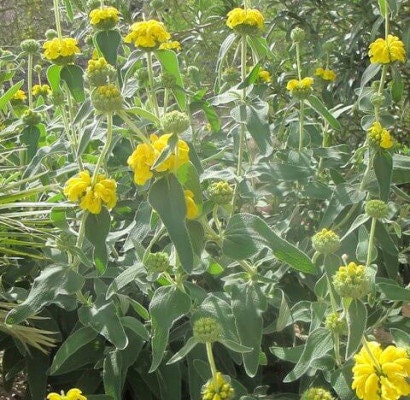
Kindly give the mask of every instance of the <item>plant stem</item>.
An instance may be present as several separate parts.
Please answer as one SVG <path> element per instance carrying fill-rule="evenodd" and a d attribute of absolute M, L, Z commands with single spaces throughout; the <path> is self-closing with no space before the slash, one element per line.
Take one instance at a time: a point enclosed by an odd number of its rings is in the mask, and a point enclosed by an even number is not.
<path fill-rule="evenodd" d="M 301 151 L 303 147 L 304 135 L 304 100 L 300 100 L 300 104 L 299 121 L 299 146 L 298 148 L 299 152 Z"/>
<path fill-rule="evenodd" d="M 150 144 L 150 143 L 149 139 L 145 137 L 145 136 L 142 132 L 133 122 L 128 116 L 124 110 L 122 110 L 118 112 L 118 114 L 123 120 L 126 124 L 137 136 L 143 143 Z"/>
<path fill-rule="evenodd" d="M 302 79 L 301 70 L 300 51 L 300 47 L 299 42 L 297 42 L 295 43 L 296 53 L 296 60 L 297 68 L 298 80 L 300 80 Z"/>
<path fill-rule="evenodd" d="M 149 86 L 148 91 L 148 96 L 155 115 L 158 119 L 159 117 L 159 111 L 158 104 L 154 89 L 153 69 L 152 56 L 152 52 L 148 51 L 146 54 L 147 65 L 148 79 Z"/>
<path fill-rule="evenodd" d="M 381 370 L 380 364 L 379 363 L 376 358 L 375 358 L 373 353 L 369 347 L 367 342 L 364 336 L 363 335 L 361 341 L 363 345 L 363 346 L 366 350 L 373 362 L 376 369 L 380 372 Z"/>
<path fill-rule="evenodd" d="M 112 140 L 113 126 L 113 117 L 112 113 L 108 113 L 106 114 L 107 118 L 107 130 L 106 141 L 102 151 L 97 161 L 93 175 L 91 184 L 92 188 L 96 183 L 97 177 L 98 177 L 98 173 L 102 163 L 107 161 L 106 158 L 109 149 L 111 145 Z"/>
<path fill-rule="evenodd" d="M 366 263 L 366 267 L 369 267 L 372 260 L 372 252 L 374 243 L 375 231 L 377 220 L 378 219 L 373 217 L 372 219 L 370 232 L 369 237 L 368 246 Z"/>
<path fill-rule="evenodd" d="M 215 379 L 217 371 L 214 358 L 213 356 L 212 347 L 212 343 L 208 342 L 206 342 L 206 348 L 207 356 L 210 368 L 212 373 L 212 377 Z"/>
<path fill-rule="evenodd" d="M 62 35 L 61 22 L 59 10 L 59 0 L 53 0 L 53 6 L 55 19 L 57 35 L 60 40 L 62 39 Z"/>
<path fill-rule="evenodd" d="M 32 102 L 33 104 L 32 95 L 32 90 L 33 82 L 32 84 L 33 76 L 33 54 L 29 52 L 28 57 L 27 71 L 28 95 L 28 101 L 29 109 L 32 109 Z"/>

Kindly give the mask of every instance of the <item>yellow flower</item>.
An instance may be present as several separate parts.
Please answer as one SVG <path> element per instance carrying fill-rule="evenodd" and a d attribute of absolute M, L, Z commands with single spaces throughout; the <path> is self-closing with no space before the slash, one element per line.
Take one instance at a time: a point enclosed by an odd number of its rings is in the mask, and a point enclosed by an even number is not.
<path fill-rule="evenodd" d="M 116 183 L 114 180 L 106 178 L 105 175 L 99 174 L 97 177 L 95 185 L 92 187 L 92 180 L 89 171 L 81 171 L 78 175 L 71 178 L 67 181 L 64 189 L 64 193 L 70 201 L 79 201 L 81 208 L 94 214 L 100 213 L 103 205 L 105 205 L 109 210 L 115 207 L 117 201 L 116 188 Z"/>
<path fill-rule="evenodd" d="M 229 381 L 227 381 L 221 373 L 222 372 L 217 372 L 214 377 L 210 378 L 206 384 L 202 388 L 201 395 L 202 393 L 202 400 L 229 400 L 233 399 L 234 395 L 234 390 Z"/>
<path fill-rule="evenodd" d="M 171 42 L 166 42 L 161 44 L 159 47 L 160 50 L 174 50 L 181 51 L 181 45 L 179 41 L 169 41 Z"/>
<path fill-rule="evenodd" d="M 262 81 L 266 83 L 270 83 L 272 79 L 271 80 L 271 75 L 269 71 L 265 70 L 260 70 L 258 73 L 258 78 Z"/>
<path fill-rule="evenodd" d="M 42 95 L 43 96 L 47 96 L 51 94 L 51 89 L 49 85 L 45 84 L 41 85 L 37 84 L 35 86 L 34 84 L 31 90 L 33 96 L 38 96 Z"/>
<path fill-rule="evenodd" d="M 381 126 L 380 122 L 376 121 L 372 125 L 368 130 L 368 136 L 371 142 L 376 145 L 379 146 L 384 149 L 388 149 L 392 147 L 393 145 L 393 140 L 391 135 L 389 131 L 385 129 Z"/>
<path fill-rule="evenodd" d="M 382 351 L 380 344 L 376 342 L 369 342 L 354 356 L 355 364 L 352 370 L 353 376 L 352 389 L 354 389 L 359 399 L 368 400 L 397 400 L 402 396 L 406 396 L 410 394 L 410 360 L 406 350 L 401 348 L 390 345 Z"/>
<path fill-rule="evenodd" d="M 334 231 L 324 228 L 315 234 L 312 238 L 312 242 L 313 248 L 317 251 L 322 254 L 327 254 L 325 255 L 331 254 L 337 251 L 340 247 L 340 238 Z"/>
<path fill-rule="evenodd" d="M 47 400 L 87 400 L 87 397 L 82 395 L 82 391 L 80 389 L 74 388 L 68 391 L 66 395 L 65 395 L 63 391 L 59 394 L 54 392 L 48 394 L 47 396 Z"/>
<path fill-rule="evenodd" d="M 228 18 L 227 19 L 226 24 L 229 28 L 237 30 L 239 33 L 248 34 L 253 34 L 260 33 L 264 28 L 264 18 L 261 12 L 256 9 L 249 9 L 235 8 L 227 14 Z"/>
<path fill-rule="evenodd" d="M 110 29 L 114 27 L 119 21 L 119 11 L 114 7 L 104 7 L 95 9 L 91 11 L 89 15 L 90 19 L 90 24 L 100 29 Z"/>
<path fill-rule="evenodd" d="M 336 79 L 336 75 L 334 71 L 329 69 L 324 69 L 320 67 L 316 69 L 315 74 L 315 75 L 320 77 L 324 80 L 329 81 L 333 81 Z"/>
<path fill-rule="evenodd" d="M 186 215 L 187 219 L 195 219 L 198 214 L 198 207 L 195 202 L 194 199 L 194 195 L 192 191 L 188 190 L 184 190 L 184 194 L 186 209 Z"/>
<path fill-rule="evenodd" d="M 43 44 L 44 53 L 44 57 L 49 60 L 59 65 L 64 65 L 73 62 L 76 54 L 80 53 L 80 50 L 78 46 L 77 40 L 73 38 L 64 38 L 60 39 L 55 37 L 54 39 L 47 41 Z"/>
<path fill-rule="evenodd" d="M 134 182 L 138 185 L 144 185 L 153 175 L 153 171 L 151 168 L 163 150 L 167 147 L 169 138 L 171 137 L 171 134 L 166 134 L 159 137 L 154 134 L 150 136 L 151 144 L 145 143 L 139 144 L 134 151 L 128 158 L 127 163 L 134 172 Z M 173 154 L 171 154 L 161 163 L 154 169 L 157 172 L 171 171 L 175 169 L 189 161 L 189 148 L 186 142 L 179 139 Z"/>
<path fill-rule="evenodd" d="M 286 88 L 292 95 L 301 99 L 306 98 L 311 92 L 312 88 L 311 88 L 314 80 L 310 77 L 306 77 L 300 80 L 295 79 L 291 79 L 287 84 Z"/>
<path fill-rule="evenodd" d="M 98 111 L 106 113 L 113 113 L 118 111 L 122 109 L 123 105 L 123 99 L 120 91 L 118 87 L 111 83 L 109 83 L 104 85 L 98 86 L 93 92 L 91 96 L 92 104 Z"/>
<path fill-rule="evenodd" d="M 404 44 L 397 36 L 388 35 L 387 40 L 380 38 L 370 44 L 368 54 L 370 58 L 370 63 L 388 64 L 395 61 L 399 61 L 404 62 L 406 55 L 405 51 Z"/>
<path fill-rule="evenodd" d="M 168 41 L 172 37 L 167 31 L 163 23 L 155 20 L 148 20 L 134 23 L 130 28 L 130 33 L 125 37 L 124 41 L 127 43 L 134 43 L 135 47 L 139 47 L 143 49 L 151 50 L 157 48 L 161 44 Z"/>
<path fill-rule="evenodd" d="M 19 90 L 13 95 L 12 100 L 20 101 L 24 101 L 28 98 L 27 97 L 26 93 L 22 90 Z"/>

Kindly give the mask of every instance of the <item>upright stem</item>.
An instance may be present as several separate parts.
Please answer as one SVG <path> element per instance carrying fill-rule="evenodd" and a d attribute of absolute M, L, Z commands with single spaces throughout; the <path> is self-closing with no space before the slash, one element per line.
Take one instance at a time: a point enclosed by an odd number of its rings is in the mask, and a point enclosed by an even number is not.
<path fill-rule="evenodd" d="M 206 342 L 206 348 L 207 356 L 210 367 L 212 373 L 212 377 L 215 378 L 216 376 L 217 371 L 216 366 L 213 355 L 212 350 L 212 343 L 208 342 Z"/>
<path fill-rule="evenodd" d="M 106 141 L 102 151 L 97 161 L 93 175 L 92 179 L 91 186 L 94 186 L 96 184 L 98 173 L 102 163 L 106 161 L 106 157 L 112 141 L 113 121 L 113 117 L 112 113 L 108 113 L 107 116 L 107 130 Z"/>
<path fill-rule="evenodd" d="M 300 100 L 299 122 L 299 144 L 298 148 L 299 152 L 301 151 L 303 147 L 304 135 L 304 99 Z"/>
<path fill-rule="evenodd" d="M 159 109 L 157 99 L 154 90 L 153 68 L 152 57 L 152 52 L 150 51 L 146 53 L 147 64 L 148 78 L 149 85 L 148 92 L 149 99 L 154 112 L 157 118 L 159 118 Z"/>
<path fill-rule="evenodd" d="M 126 112 L 123 110 L 118 112 L 118 114 L 123 120 L 126 124 L 137 136 L 143 143 L 150 144 L 149 140 L 142 132 L 133 122 L 128 116 Z"/>
<path fill-rule="evenodd" d="M 297 66 L 298 80 L 300 80 L 302 79 L 301 70 L 300 51 L 300 47 L 299 42 L 297 42 L 295 43 L 296 53 L 296 60 Z"/>
<path fill-rule="evenodd" d="M 378 219 L 373 217 L 372 220 L 370 232 L 369 237 L 368 246 L 366 263 L 366 267 L 369 267 L 372 259 L 372 255 L 373 247 L 374 243 L 375 231 L 377 220 Z"/>
<path fill-rule="evenodd" d="M 28 100 L 29 110 L 30 108 L 31 110 L 33 101 L 32 100 L 32 90 L 33 82 L 32 84 L 33 76 L 33 55 L 34 54 L 30 53 L 28 55 L 28 63 L 27 67 L 28 69 L 27 73 L 28 91 Z"/>
<path fill-rule="evenodd" d="M 57 35 L 60 40 L 62 39 L 62 35 L 61 22 L 59 8 L 59 0 L 53 0 L 53 6 L 55 19 Z"/>

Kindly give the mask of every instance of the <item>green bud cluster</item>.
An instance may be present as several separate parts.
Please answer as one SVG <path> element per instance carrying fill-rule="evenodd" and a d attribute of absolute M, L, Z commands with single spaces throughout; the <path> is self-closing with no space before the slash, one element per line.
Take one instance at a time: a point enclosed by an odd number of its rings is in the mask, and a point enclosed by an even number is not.
<path fill-rule="evenodd" d="M 337 272 L 333 277 L 333 284 L 337 292 L 341 297 L 348 298 L 358 299 L 369 293 L 370 289 L 370 282 L 369 278 L 366 274 L 365 267 L 362 265 L 358 265 L 354 262 L 350 262 L 347 266 L 341 266 Z"/>
<path fill-rule="evenodd" d="M 219 339 L 222 331 L 221 325 L 217 321 L 215 318 L 209 317 L 204 317 L 195 321 L 193 327 L 193 335 L 196 340 L 201 343 L 213 343 Z"/>
<path fill-rule="evenodd" d="M 115 68 L 111 65 L 102 57 L 96 60 L 90 60 L 88 63 L 88 67 L 85 74 L 85 78 L 92 87 L 102 86 L 107 84 L 116 80 L 116 72 Z"/>
<path fill-rule="evenodd" d="M 21 50 L 26 54 L 34 54 L 38 53 L 40 49 L 40 45 L 39 42 L 33 39 L 26 39 L 20 43 Z"/>
<path fill-rule="evenodd" d="M 25 110 L 22 117 L 23 123 L 29 126 L 33 126 L 36 125 L 41 122 L 41 117 L 39 113 L 34 111 L 30 109 L 26 109 L 28 110 Z"/>
<path fill-rule="evenodd" d="M 184 113 L 175 110 L 167 113 L 161 118 L 161 123 L 164 131 L 168 133 L 179 134 L 187 130 L 190 125 L 190 121 L 188 116 Z"/>
<path fill-rule="evenodd" d="M 116 112 L 122 109 L 123 103 L 123 99 L 119 90 L 114 84 L 108 84 L 97 87 L 93 92 L 91 98 L 93 104 L 96 110 L 105 113 L 111 113 Z"/>
<path fill-rule="evenodd" d="M 338 334 L 345 334 L 347 331 L 347 326 L 345 318 L 343 318 L 341 314 L 337 312 L 334 312 L 328 315 L 327 316 L 325 322 L 325 327 L 332 332 Z"/>
<path fill-rule="evenodd" d="M 49 29 L 45 32 L 45 36 L 47 40 L 51 40 L 59 36 L 58 35 L 58 34 L 56 30 L 52 29 Z"/>
<path fill-rule="evenodd" d="M 304 41 L 306 34 L 304 30 L 301 28 L 297 27 L 292 30 L 290 35 L 293 42 L 294 43 L 299 43 Z"/>
<path fill-rule="evenodd" d="M 148 271 L 154 273 L 160 273 L 164 272 L 168 269 L 170 264 L 169 261 L 169 257 L 167 253 L 163 252 L 158 252 L 154 253 L 150 253 L 145 257 L 144 264 Z"/>
<path fill-rule="evenodd" d="M 329 391 L 325 390 L 326 389 L 313 387 L 307 390 L 302 394 L 301 399 L 302 400 L 334 400 L 334 398 Z"/>
<path fill-rule="evenodd" d="M 214 202 L 219 205 L 225 205 L 230 203 L 232 199 L 233 193 L 233 189 L 228 182 L 224 181 L 219 181 L 211 184 L 207 190 L 210 200 Z"/>
<path fill-rule="evenodd" d="M 365 204 L 365 211 L 367 215 L 373 218 L 377 218 L 378 219 L 387 217 L 388 213 L 388 204 L 381 200 L 373 199 L 375 200 L 368 200 Z"/>
<path fill-rule="evenodd" d="M 312 238 L 312 245 L 315 250 L 322 254 L 328 255 L 336 252 L 340 247 L 340 238 L 334 231 L 323 228 L 320 232 L 316 233 Z"/>

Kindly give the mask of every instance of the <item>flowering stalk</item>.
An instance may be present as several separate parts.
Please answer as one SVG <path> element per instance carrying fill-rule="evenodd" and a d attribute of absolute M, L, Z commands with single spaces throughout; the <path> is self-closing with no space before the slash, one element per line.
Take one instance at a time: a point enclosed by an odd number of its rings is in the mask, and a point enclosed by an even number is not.
<path fill-rule="evenodd" d="M 153 68 L 152 57 L 152 53 L 153 52 L 150 51 L 146 52 L 147 67 L 148 77 L 148 86 L 149 84 L 148 92 L 148 96 L 150 100 L 151 105 L 155 114 L 158 119 L 159 117 L 159 109 L 157 100 L 154 89 Z"/>
<path fill-rule="evenodd" d="M 206 342 L 206 348 L 207 356 L 210 368 L 212 373 L 212 376 L 215 380 L 217 371 L 212 350 L 212 343 L 210 342 Z"/>
<path fill-rule="evenodd" d="M 126 124 L 137 136 L 143 143 L 150 144 L 150 143 L 149 139 L 145 137 L 145 136 L 142 132 L 133 122 L 128 116 L 126 112 L 122 110 L 118 112 L 118 114 L 123 120 Z"/>
<path fill-rule="evenodd" d="M 364 266 L 369 267 L 372 259 L 372 252 L 374 243 L 375 231 L 377 220 L 377 218 L 373 217 L 372 219 L 370 232 L 369 237 L 367 253 L 366 265 Z"/>
<path fill-rule="evenodd" d="M 94 186 L 97 180 L 99 170 L 102 163 L 106 161 L 105 159 L 107 155 L 109 149 L 111 145 L 112 140 L 113 122 L 113 117 L 112 113 L 107 113 L 107 130 L 106 141 L 102 151 L 97 161 L 94 172 L 92 178 L 91 186 Z"/>
<path fill-rule="evenodd" d="M 304 101 L 302 98 L 299 102 L 300 107 L 299 108 L 299 144 L 298 148 L 299 152 L 302 150 L 304 138 L 304 129 L 303 125 L 304 119 Z M 295 41 L 296 54 L 297 72 L 299 81 L 302 79 L 301 72 L 300 49 L 300 44 L 298 40 L 296 43 Z"/>
<path fill-rule="evenodd" d="M 27 75 L 28 91 L 28 104 L 30 110 L 32 107 L 32 90 L 33 82 L 32 84 L 33 78 L 33 54 L 30 52 L 28 55 Z"/>
<path fill-rule="evenodd" d="M 59 10 L 59 0 L 53 0 L 53 7 L 55 19 L 57 35 L 60 40 L 62 39 L 62 32 L 60 15 Z"/>

